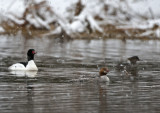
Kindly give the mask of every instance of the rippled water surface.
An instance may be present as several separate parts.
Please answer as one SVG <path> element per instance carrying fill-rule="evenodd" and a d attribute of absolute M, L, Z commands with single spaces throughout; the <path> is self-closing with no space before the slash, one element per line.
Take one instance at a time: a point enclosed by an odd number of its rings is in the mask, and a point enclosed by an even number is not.
<path fill-rule="evenodd" d="M 160 113 L 160 41 L 154 40 L 147 41 L 131 40 L 122 41 L 117 39 L 99 40 L 77 40 L 63 41 L 58 39 L 48 38 L 42 38 L 26 39 L 19 36 L 15 37 L 7 36 L 0 36 L 0 108 L 0 112 L 3 113 L 107 113 Z M 12 72 L 8 71 L 7 67 L 14 63 L 26 60 L 26 53 L 29 48 L 34 48 L 37 52 L 35 57 L 35 61 L 39 69 L 38 72 Z M 139 61 L 136 70 L 136 75 L 128 71 L 129 75 L 126 75 L 123 70 L 117 70 L 116 67 L 120 62 L 127 62 L 126 58 L 136 55 L 140 57 L 141 61 Z M 96 81 L 94 77 L 98 74 L 99 68 L 107 66 L 110 71 L 108 75 L 110 79 L 110 83 L 101 83 Z"/>

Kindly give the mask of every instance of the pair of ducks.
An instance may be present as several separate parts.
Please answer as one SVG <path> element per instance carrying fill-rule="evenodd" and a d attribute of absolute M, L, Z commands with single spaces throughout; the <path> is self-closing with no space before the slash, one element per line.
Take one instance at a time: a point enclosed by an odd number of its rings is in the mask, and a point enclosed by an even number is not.
<path fill-rule="evenodd" d="M 38 69 L 34 61 L 34 56 L 36 53 L 37 52 L 33 49 L 29 49 L 27 53 L 28 62 L 21 62 L 11 65 L 8 69 L 13 71 L 17 70 L 18 72 L 18 70 L 33 71 L 37 71 Z M 100 81 L 104 81 L 108 82 L 110 81 L 108 77 L 107 76 L 107 75 L 109 71 L 107 67 L 104 67 L 100 69 L 99 73 L 99 77 Z M 131 62 L 130 63 L 134 65 L 135 63 L 136 65 L 136 62 L 140 60 L 137 56 L 134 56 L 127 59 Z"/>

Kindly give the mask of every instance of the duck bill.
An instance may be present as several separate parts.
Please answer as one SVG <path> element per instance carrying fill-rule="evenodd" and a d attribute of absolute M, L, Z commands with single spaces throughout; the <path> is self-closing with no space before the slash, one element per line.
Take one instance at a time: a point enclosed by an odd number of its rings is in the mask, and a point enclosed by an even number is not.
<path fill-rule="evenodd" d="M 37 52 L 36 51 L 32 51 L 32 54 L 37 54 Z"/>

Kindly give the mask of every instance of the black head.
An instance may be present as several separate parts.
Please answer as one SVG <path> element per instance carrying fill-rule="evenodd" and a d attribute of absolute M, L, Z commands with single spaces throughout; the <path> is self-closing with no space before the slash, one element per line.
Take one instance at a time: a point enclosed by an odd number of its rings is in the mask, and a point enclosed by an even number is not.
<path fill-rule="evenodd" d="M 34 49 L 29 49 L 27 53 L 28 61 L 33 60 L 34 60 L 34 56 L 36 53 Z"/>
<path fill-rule="evenodd" d="M 130 64 L 136 64 L 137 61 L 141 61 L 140 60 L 138 56 L 134 56 L 127 59 L 132 63 Z"/>

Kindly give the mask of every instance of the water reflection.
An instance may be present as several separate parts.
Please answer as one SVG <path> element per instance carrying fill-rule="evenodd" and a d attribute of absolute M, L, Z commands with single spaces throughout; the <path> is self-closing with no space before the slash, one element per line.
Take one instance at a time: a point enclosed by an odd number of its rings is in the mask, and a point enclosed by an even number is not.
<path fill-rule="evenodd" d="M 100 101 L 99 108 L 99 113 L 105 113 L 107 110 L 107 105 L 108 107 L 107 102 L 107 89 L 105 85 L 105 87 L 100 85 L 99 86 L 99 103 Z"/>
<path fill-rule="evenodd" d="M 34 95 L 34 87 L 32 86 L 33 84 L 28 82 L 27 78 L 26 80 L 26 84 L 27 96 L 27 104 L 26 102 L 27 107 L 26 105 L 27 109 L 26 111 L 29 112 L 33 113 L 34 111 L 34 103 L 33 99 Z"/>
<path fill-rule="evenodd" d="M 14 71 L 10 71 L 10 73 L 12 76 L 21 77 L 35 77 L 37 75 L 37 71 L 24 71 L 20 70 L 16 70 Z"/>
<path fill-rule="evenodd" d="M 7 112 L 17 113 L 26 112 L 34 113 L 45 112 L 49 113 L 56 112 L 71 113 L 80 112 L 78 113 L 91 112 L 99 113 L 108 112 L 112 113 L 137 112 L 146 112 L 150 113 L 159 111 L 160 92 L 159 88 L 160 86 L 159 81 L 160 65 L 159 49 L 160 51 L 160 41 L 150 40 L 151 41 L 130 40 L 122 41 L 117 39 L 101 40 L 79 40 L 63 41 L 63 43 L 57 39 L 44 37 L 42 38 L 33 38 L 27 39 L 20 37 L 0 36 L 0 62 L 0 112 Z M 14 63 L 26 60 L 26 52 L 29 48 L 33 48 L 38 52 L 34 59 L 39 69 L 38 72 L 28 72 L 23 71 L 17 72 L 9 72 L 7 68 Z M 116 67 L 119 62 L 126 62 L 127 57 L 138 55 L 143 61 L 138 62 L 136 67 L 125 68 L 128 74 L 127 76 L 123 67 L 122 70 L 117 70 Z M 109 84 L 97 82 L 94 75 L 98 75 L 99 68 L 106 66 L 109 68 L 110 72 L 108 75 L 111 81 Z"/>

